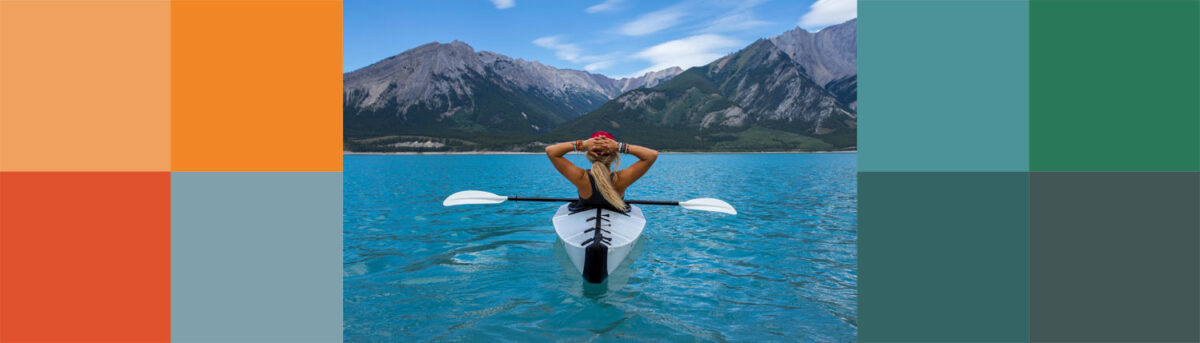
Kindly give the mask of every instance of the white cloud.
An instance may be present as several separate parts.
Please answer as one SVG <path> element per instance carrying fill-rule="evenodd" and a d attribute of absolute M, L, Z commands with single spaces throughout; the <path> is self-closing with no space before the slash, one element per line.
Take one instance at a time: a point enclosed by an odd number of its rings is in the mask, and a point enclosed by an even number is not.
<path fill-rule="evenodd" d="M 515 6 L 515 0 L 490 0 L 495 6 L 498 9 L 505 9 L 510 8 Z"/>
<path fill-rule="evenodd" d="M 612 66 L 615 63 L 612 61 L 600 61 L 598 62 L 592 63 L 585 66 L 584 70 L 591 72 L 606 69 Z"/>
<path fill-rule="evenodd" d="M 715 20 L 702 30 L 704 32 L 723 32 L 740 31 L 770 24 L 769 22 L 756 19 L 750 12 L 739 12 L 724 16 Z"/>
<path fill-rule="evenodd" d="M 587 13 L 595 13 L 614 10 L 618 4 L 622 2 L 622 0 L 606 0 L 602 2 L 602 3 L 588 7 L 586 10 Z"/>
<path fill-rule="evenodd" d="M 576 44 L 564 42 L 564 35 L 557 35 L 538 38 L 533 41 L 535 45 L 555 51 L 555 56 L 563 60 L 573 63 L 590 63 L 583 67 L 587 71 L 594 71 L 607 68 L 614 64 L 617 57 L 617 53 L 612 53 L 601 55 L 584 55 L 581 47 Z"/>
<path fill-rule="evenodd" d="M 635 75 L 639 75 L 652 71 L 656 71 L 676 66 L 685 69 L 695 66 L 705 65 L 727 54 L 729 49 L 741 47 L 742 44 L 735 40 L 714 34 L 702 34 L 659 44 L 641 51 L 633 56 L 651 62 L 652 66 L 640 71 Z"/>
<path fill-rule="evenodd" d="M 671 7 L 665 9 L 645 14 L 633 21 L 621 25 L 618 29 L 619 33 L 630 36 L 640 36 L 656 32 L 678 24 L 686 13 L 682 8 L 676 7 Z"/>
<path fill-rule="evenodd" d="M 838 24 L 857 17 L 857 0 L 818 0 L 810 6 L 810 11 L 802 16 L 798 26 L 807 30 L 812 31 L 831 25 Z"/>
<path fill-rule="evenodd" d="M 579 62 L 583 60 L 581 53 L 582 49 L 576 44 L 562 42 L 561 40 L 564 36 L 558 35 L 538 38 L 533 41 L 535 45 L 555 51 L 555 55 L 561 59 L 575 63 Z"/>

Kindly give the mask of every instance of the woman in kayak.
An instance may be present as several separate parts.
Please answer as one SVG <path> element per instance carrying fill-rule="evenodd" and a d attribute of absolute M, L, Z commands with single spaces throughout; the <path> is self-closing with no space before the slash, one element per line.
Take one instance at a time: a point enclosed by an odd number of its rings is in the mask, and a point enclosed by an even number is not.
<path fill-rule="evenodd" d="M 546 148 L 546 152 L 554 167 L 575 186 L 580 199 L 572 207 L 603 207 L 624 212 L 629 208 L 622 199 L 627 188 L 646 173 L 656 160 L 659 152 L 640 146 L 617 142 L 611 134 L 599 130 L 588 139 L 551 145 Z M 563 156 L 572 151 L 584 151 L 588 160 L 592 163 L 592 168 L 586 171 L 576 166 Z M 611 171 L 614 165 L 619 167 L 619 153 L 628 153 L 640 159 L 629 167 L 616 172 Z"/>

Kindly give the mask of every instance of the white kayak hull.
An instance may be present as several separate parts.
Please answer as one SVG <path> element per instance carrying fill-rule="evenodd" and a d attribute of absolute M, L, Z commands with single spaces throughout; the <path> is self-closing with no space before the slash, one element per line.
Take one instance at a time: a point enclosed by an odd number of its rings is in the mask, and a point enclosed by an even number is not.
<path fill-rule="evenodd" d="M 572 213 L 567 203 L 558 209 L 552 220 L 556 231 L 570 260 L 588 282 L 599 283 L 616 269 L 629 254 L 644 228 L 645 222 L 641 209 L 633 205 L 628 213 L 622 213 L 605 209 L 587 209 Z M 599 222 L 600 230 L 598 235 L 595 229 Z"/>

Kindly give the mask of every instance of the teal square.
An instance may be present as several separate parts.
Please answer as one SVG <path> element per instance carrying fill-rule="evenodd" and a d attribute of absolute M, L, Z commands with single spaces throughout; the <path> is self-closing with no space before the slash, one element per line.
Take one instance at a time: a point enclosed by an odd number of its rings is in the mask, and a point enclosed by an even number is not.
<path fill-rule="evenodd" d="M 1025 1 L 895 1 L 865 0 L 859 2 L 859 171 L 1029 171 L 1029 3 Z"/>

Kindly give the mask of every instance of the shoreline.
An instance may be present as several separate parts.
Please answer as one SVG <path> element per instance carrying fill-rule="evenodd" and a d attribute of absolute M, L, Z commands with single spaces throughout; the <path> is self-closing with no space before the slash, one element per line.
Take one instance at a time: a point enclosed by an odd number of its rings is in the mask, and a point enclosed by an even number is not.
<path fill-rule="evenodd" d="M 358 152 L 344 151 L 342 156 L 359 155 L 543 155 L 543 152 L 516 152 L 494 151 L 455 151 L 433 152 Z M 846 150 L 844 151 L 775 151 L 753 152 L 683 152 L 659 151 L 660 154 L 842 154 L 857 153 L 857 150 Z"/>

